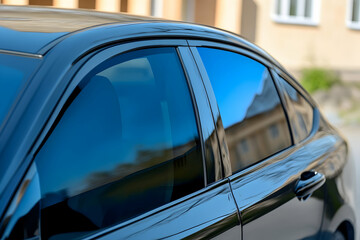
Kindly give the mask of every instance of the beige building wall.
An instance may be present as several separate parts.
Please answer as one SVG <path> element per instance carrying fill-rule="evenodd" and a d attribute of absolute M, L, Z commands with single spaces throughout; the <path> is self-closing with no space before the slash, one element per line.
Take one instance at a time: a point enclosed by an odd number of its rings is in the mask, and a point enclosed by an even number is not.
<path fill-rule="evenodd" d="M 54 0 L 53 3 L 53 4 L 55 7 L 64 8 L 78 8 L 78 1 L 76 0 Z"/>
<path fill-rule="evenodd" d="M 242 0 L 217 0 L 216 3 L 216 9 L 215 26 L 238 34 L 241 32 L 241 20 L 242 4 Z"/>
<path fill-rule="evenodd" d="M 194 17 L 194 22 L 198 23 L 199 24 L 203 24 L 213 26 L 215 25 L 216 15 L 216 0 L 196 0 L 194 6 L 195 10 Z"/>
<path fill-rule="evenodd" d="M 168 1 L 166 0 L 162 3 L 164 4 L 163 9 L 163 17 L 167 19 L 174 20 L 178 20 L 178 21 L 182 20 L 182 10 L 181 12 L 182 6 L 182 0 L 174 0 Z"/>
<path fill-rule="evenodd" d="M 27 0 L 2 0 L 2 1 L 0 0 L 1 2 L 1 3 L 5 4 L 20 5 L 26 5 L 30 2 Z"/>
<path fill-rule="evenodd" d="M 95 9 L 100 11 L 115 12 L 119 12 L 120 10 L 120 1 L 118 0 L 97 0 L 96 2 Z"/>
<path fill-rule="evenodd" d="M 348 0 L 324 0 L 320 1 L 320 18 L 318 26 L 309 26 L 277 23 L 271 20 L 271 15 L 274 8 L 274 0 L 254 0 L 257 11 L 255 39 L 255 43 L 274 56 L 281 63 L 286 67 L 296 73 L 303 67 L 318 66 L 340 71 L 344 80 L 360 80 L 360 31 L 349 29 L 346 24 L 346 19 Z"/>
<path fill-rule="evenodd" d="M 145 15 L 147 16 L 151 15 L 151 0 L 128 0 L 127 5 L 127 12 L 131 14 L 141 15 Z"/>

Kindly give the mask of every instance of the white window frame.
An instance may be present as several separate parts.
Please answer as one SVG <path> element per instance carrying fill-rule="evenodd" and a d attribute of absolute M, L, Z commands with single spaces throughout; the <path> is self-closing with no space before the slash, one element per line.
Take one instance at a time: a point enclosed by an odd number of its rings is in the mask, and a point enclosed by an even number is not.
<path fill-rule="evenodd" d="M 149 15 L 160 18 L 163 17 L 163 4 L 164 6 L 163 0 L 151 0 L 151 14 Z"/>
<path fill-rule="evenodd" d="M 353 0 L 348 0 L 347 10 L 346 17 L 346 24 L 349 28 L 357 30 L 360 30 L 360 19 L 357 21 L 356 22 L 352 21 L 353 5 Z M 359 3 L 359 7 L 358 11 L 360 16 L 360 5 Z"/>
<path fill-rule="evenodd" d="M 272 20 L 278 23 L 291 24 L 303 25 L 316 26 L 319 24 L 320 16 L 320 12 L 321 0 L 312 0 L 311 3 L 311 10 L 310 17 L 305 17 L 304 14 L 305 4 L 305 0 L 297 0 L 297 15 L 295 16 L 290 16 L 290 0 L 274 0 L 273 3 L 272 16 Z M 281 3 L 280 8 L 280 14 L 277 13 L 277 8 L 278 2 Z"/>
<path fill-rule="evenodd" d="M 195 1 L 193 0 L 182 0 L 182 20 L 185 21 L 190 22 L 194 22 L 195 20 Z M 169 0 L 167 1 L 171 1 L 173 0 Z"/>

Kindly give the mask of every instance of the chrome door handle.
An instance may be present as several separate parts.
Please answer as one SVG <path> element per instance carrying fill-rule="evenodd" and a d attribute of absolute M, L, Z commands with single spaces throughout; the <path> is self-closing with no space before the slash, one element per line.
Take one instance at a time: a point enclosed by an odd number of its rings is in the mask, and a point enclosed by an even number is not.
<path fill-rule="evenodd" d="M 318 189 L 325 183 L 326 179 L 324 175 L 315 171 L 307 171 L 303 173 L 302 173 L 300 178 L 297 182 L 295 188 L 295 193 L 299 200 L 305 200 L 310 197 L 313 192 Z"/>

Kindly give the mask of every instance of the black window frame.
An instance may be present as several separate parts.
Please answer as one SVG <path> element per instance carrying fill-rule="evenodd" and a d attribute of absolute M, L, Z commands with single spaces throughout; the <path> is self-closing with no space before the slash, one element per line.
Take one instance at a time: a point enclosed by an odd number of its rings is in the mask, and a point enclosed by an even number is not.
<path fill-rule="evenodd" d="M 291 126 L 288 117 L 287 109 L 284 103 L 284 99 L 281 95 L 281 92 L 273 71 L 276 67 L 274 63 L 269 59 L 252 50 L 253 49 L 237 45 L 233 43 L 227 43 L 202 40 L 188 40 L 191 51 L 197 64 L 205 86 L 209 96 L 209 100 L 211 104 L 212 111 L 216 113 L 219 109 L 216 100 L 211 101 L 212 98 L 216 98 L 211 85 L 210 80 L 207 74 L 205 67 L 197 50 L 197 47 L 205 47 L 228 51 L 242 55 L 258 62 L 266 67 L 277 91 L 278 96 L 284 112 L 285 118 L 287 124 L 290 141 L 290 145 L 287 147 L 269 156 L 227 176 L 228 177 L 234 178 L 240 177 L 253 171 L 265 165 L 272 163 L 277 156 L 287 152 L 294 147 L 294 140 Z M 222 142 L 219 138 L 219 144 L 223 154 L 221 154 L 223 163 L 225 166 L 230 158 L 229 152 L 226 140 Z M 225 136 L 225 130 L 222 124 L 220 125 L 216 124 L 218 136 Z"/>

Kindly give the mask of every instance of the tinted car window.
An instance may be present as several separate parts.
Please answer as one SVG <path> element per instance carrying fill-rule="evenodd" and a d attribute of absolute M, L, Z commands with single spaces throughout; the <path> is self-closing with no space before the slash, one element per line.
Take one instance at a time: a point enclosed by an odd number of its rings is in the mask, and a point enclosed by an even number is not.
<path fill-rule="evenodd" d="M 117 56 L 96 67 L 81 83 L 75 91 L 71 102 L 51 134 L 36 157 L 42 193 L 42 228 L 45 239 L 55 235 L 66 238 L 73 238 L 129 219 L 184 196 L 204 187 L 203 168 L 196 121 L 187 83 L 175 49 L 171 48 L 160 48 L 134 51 Z"/>
<path fill-rule="evenodd" d="M 247 57 L 236 53 L 223 50 L 208 48 L 198 48 L 201 57 L 212 85 L 219 108 L 225 130 L 227 142 L 229 149 L 233 173 L 265 158 L 291 145 L 291 142 L 287 123 L 281 103 L 272 79 L 267 68 L 258 62 Z"/>
<path fill-rule="evenodd" d="M 31 240 L 39 239 L 40 231 L 39 224 L 40 214 L 40 192 L 38 176 L 35 168 L 33 164 L 29 169 L 27 173 L 19 187 L 18 191 L 16 192 L 0 225 L 0 239 L 33 239 Z"/>
<path fill-rule="evenodd" d="M 5 127 L 4 122 L 12 108 L 25 86 L 31 76 L 35 71 L 41 60 L 37 59 L 5 54 L 0 54 L 0 130 Z M 7 181 L 6 176 L 8 174 L 10 166 L 14 163 L 8 158 L 2 158 L 0 162 L 0 181 Z"/>
<path fill-rule="evenodd" d="M 17 56 L 12 55 L 0 54 L 0 109 L 0 126 L 7 114 L 15 99 L 24 85 L 25 83 L 33 72 L 38 62 L 36 59 L 28 58 Z"/>
<path fill-rule="evenodd" d="M 288 113 L 290 121 L 293 131 L 295 142 L 299 142 L 305 139 L 310 133 L 312 129 L 313 121 L 313 108 L 301 94 L 290 85 L 287 81 L 280 77 L 280 82 L 284 90 L 289 103 L 290 104 Z"/>

